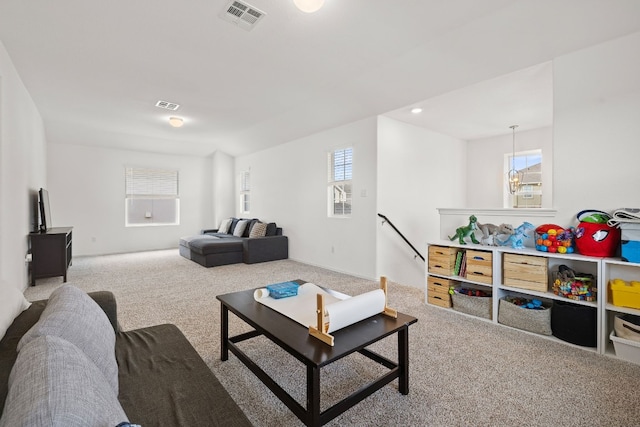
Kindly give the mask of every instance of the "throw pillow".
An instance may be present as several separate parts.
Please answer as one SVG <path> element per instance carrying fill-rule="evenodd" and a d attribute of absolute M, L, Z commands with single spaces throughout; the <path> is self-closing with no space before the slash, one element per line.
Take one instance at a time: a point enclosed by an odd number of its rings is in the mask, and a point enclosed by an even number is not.
<path fill-rule="evenodd" d="M 41 336 L 31 341 L 22 348 L 11 372 L 8 383 L 8 392 L 0 427 L 33 426 L 114 426 L 128 419 L 119 401 L 116 394 L 102 373 L 82 351 L 67 341 L 55 336 Z"/>
<path fill-rule="evenodd" d="M 231 219 L 226 219 L 222 221 L 218 229 L 218 233 L 228 233 L 229 228 L 231 224 Z"/>
<path fill-rule="evenodd" d="M 246 220 L 240 220 L 236 225 L 236 226 L 233 232 L 233 235 L 238 237 L 242 237 L 243 234 L 248 223 L 248 221 Z"/>
<path fill-rule="evenodd" d="M 264 235 L 269 236 L 275 236 L 277 231 L 277 228 L 276 223 L 272 222 L 267 224 L 266 234 Z"/>
<path fill-rule="evenodd" d="M 231 224 L 227 233 L 229 234 L 233 234 L 233 230 L 234 231 L 237 224 L 239 220 L 238 218 L 232 218 L 231 220 Z"/>
<path fill-rule="evenodd" d="M 27 301 L 22 293 L 16 287 L 4 282 L 0 282 L 0 339 L 3 338 L 7 330 L 17 316 L 29 307 L 31 303 Z"/>
<path fill-rule="evenodd" d="M 115 356 L 115 332 L 107 316 L 97 303 L 83 291 L 71 285 L 63 285 L 52 293 L 37 323 L 22 337 L 17 347 L 18 352 L 31 341 L 40 336 L 57 336 L 73 344 L 85 353 L 88 358 L 99 368 L 117 395 L 118 391 L 118 368 Z"/>
<path fill-rule="evenodd" d="M 267 225 L 266 223 L 258 222 L 252 227 L 249 237 L 251 238 L 260 237 L 264 237 L 266 233 Z"/>
<path fill-rule="evenodd" d="M 253 219 L 249 221 L 242 236 L 243 237 L 249 237 L 250 232 L 252 227 L 258 222 L 258 219 Z"/>

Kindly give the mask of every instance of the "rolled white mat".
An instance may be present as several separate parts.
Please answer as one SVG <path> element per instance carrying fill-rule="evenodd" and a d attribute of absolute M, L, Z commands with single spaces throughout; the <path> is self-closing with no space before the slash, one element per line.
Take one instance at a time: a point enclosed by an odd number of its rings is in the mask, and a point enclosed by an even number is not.
<path fill-rule="evenodd" d="M 329 326 L 328 333 L 335 331 L 382 312 L 385 307 L 385 292 L 381 289 L 372 291 L 343 300 L 326 305 L 325 309 L 329 317 Z"/>
<path fill-rule="evenodd" d="M 264 288 L 261 288 L 254 291 L 254 299 L 257 300 L 263 298 L 265 298 L 269 296 L 269 292 L 268 289 Z"/>

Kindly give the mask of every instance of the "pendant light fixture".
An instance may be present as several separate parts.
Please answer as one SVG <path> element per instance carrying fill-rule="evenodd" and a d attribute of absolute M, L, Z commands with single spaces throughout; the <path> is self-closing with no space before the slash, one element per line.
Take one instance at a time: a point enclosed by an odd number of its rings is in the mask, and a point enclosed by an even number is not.
<path fill-rule="evenodd" d="M 511 167 L 507 174 L 507 180 L 508 190 L 510 194 L 515 194 L 519 188 L 522 182 L 523 176 L 523 172 L 515 170 L 515 130 L 519 125 L 513 125 L 509 127 L 512 129 L 512 148 Z"/>
<path fill-rule="evenodd" d="M 293 0 L 294 4 L 302 11 L 308 13 L 312 13 L 317 11 L 324 5 L 324 0 Z"/>

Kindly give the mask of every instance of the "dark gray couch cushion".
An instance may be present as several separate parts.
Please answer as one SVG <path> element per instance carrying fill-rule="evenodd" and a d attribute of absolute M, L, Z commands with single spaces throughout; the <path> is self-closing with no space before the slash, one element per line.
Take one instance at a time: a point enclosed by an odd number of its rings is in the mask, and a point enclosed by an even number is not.
<path fill-rule="evenodd" d="M 189 236 L 181 237 L 179 242 L 180 246 L 184 246 L 188 248 L 190 248 L 191 244 L 192 241 L 200 239 L 204 239 L 209 238 L 215 236 L 203 235 L 195 235 L 193 236 Z"/>
<path fill-rule="evenodd" d="M 116 340 L 116 355 L 120 369 L 120 401 L 131 422 L 140 424 L 144 427 L 159 426 L 222 426 L 226 427 L 251 426 L 248 420 L 189 342 L 175 325 L 165 324 L 131 331 L 118 333 Z"/>
<path fill-rule="evenodd" d="M 242 238 L 237 237 L 217 238 L 208 235 L 209 238 L 205 239 L 196 239 L 191 241 L 190 246 L 191 250 L 202 255 L 207 255 L 217 253 L 238 252 L 242 252 Z"/>
<path fill-rule="evenodd" d="M 207 232 L 206 234 L 202 235 L 192 236 L 191 241 L 196 239 L 205 237 L 226 238 L 232 237 L 234 236 L 225 233 L 213 232 Z"/>
<path fill-rule="evenodd" d="M 267 224 L 266 234 L 264 235 L 269 236 L 275 236 L 277 228 L 276 223 L 272 222 Z"/>

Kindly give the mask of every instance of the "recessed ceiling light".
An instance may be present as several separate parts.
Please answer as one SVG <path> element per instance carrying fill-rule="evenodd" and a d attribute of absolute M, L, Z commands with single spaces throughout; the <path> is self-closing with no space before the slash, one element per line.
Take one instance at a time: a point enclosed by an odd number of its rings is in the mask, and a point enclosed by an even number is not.
<path fill-rule="evenodd" d="M 170 125 L 177 128 L 182 127 L 184 123 L 182 118 L 176 117 L 170 117 L 169 120 Z"/>
<path fill-rule="evenodd" d="M 416 114 L 418 114 L 422 112 L 423 111 L 422 108 L 416 107 L 411 109 L 411 113 Z"/>

